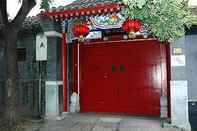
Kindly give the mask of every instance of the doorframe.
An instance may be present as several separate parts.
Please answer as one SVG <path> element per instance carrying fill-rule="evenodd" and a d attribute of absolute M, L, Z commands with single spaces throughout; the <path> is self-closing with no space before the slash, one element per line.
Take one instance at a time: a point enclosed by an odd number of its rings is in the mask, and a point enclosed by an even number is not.
<path fill-rule="evenodd" d="M 164 50 L 166 54 L 166 65 L 164 65 L 165 69 L 165 73 L 167 73 L 166 76 L 167 81 L 166 85 L 167 99 L 167 109 L 168 107 L 167 112 L 168 110 L 167 115 L 170 120 L 171 118 L 171 111 L 170 90 L 171 71 L 171 61 L 170 44 L 168 43 L 164 43 L 165 45 L 165 50 Z M 118 35 L 120 36 L 114 37 L 108 37 L 110 38 L 106 41 L 102 39 L 100 39 L 88 40 L 86 44 L 86 40 L 85 42 L 81 42 L 78 44 L 91 45 L 92 45 L 100 43 L 110 43 L 114 42 L 112 43 L 127 42 L 144 41 L 149 41 L 158 40 L 154 38 L 149 38 L 143 39 L 145 38 L 129 39 L 122 39 L 122 36 Z M 76 41 L 75 39 L 72 43 L 77 45 L 78 43 L 77 39 Z M 77 88 L 80 88 L 80 83 L 76 84 L 78 85 Z M 73 59 L 77 59 L 73 56 L 72 57 L 74 63 L 75 60 Z M 73 66 L 72 70 L 73 69 L 72 73 L 74 73 L 76 70 L 75 71 Z M 78 77 L 77 75 L 78 79 L 80 79 L 80 76 L 79 73 L 77 73 L 79 75 Z M 74 49 L 73 47 L 73 53 L 76 53 Z M 77 53 L 77 57 L 81 57 L 78 55 L 81 55 Z M 74 86 L 73 85 L 73 90 L 76 90 Z M 78 69 L 80 73 L 80 71 L 78 67 Z M 80 99 L 80 96 L 79 97 Z"/>

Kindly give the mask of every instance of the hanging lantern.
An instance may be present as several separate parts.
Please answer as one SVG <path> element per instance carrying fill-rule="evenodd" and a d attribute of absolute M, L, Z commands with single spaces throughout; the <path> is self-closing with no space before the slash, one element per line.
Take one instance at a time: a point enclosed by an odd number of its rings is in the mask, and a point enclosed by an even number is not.
<path fill-rule="evenodd" d="M 136 32 L 140 31 L 141 27 L 141 21 L 139 20 L 135 20 L 134 25 L 135 32 Z"/>
<path fill-rule="evenodd" d="M 128 33 L 130 39 L 131 38 L 135 38 L 135 36 L 136 38 L 135 33 L 139 31 L 141 27 L 141 23 L 140 20 L 134 20 L 127 18 L 129 19 L 125 19 L 127 20 L 123 23 L 122 27 L 124 31 Z"/>
<path fill-rule="evenodd" d="M 75 23 L 73 30 L 74 36 L 79 38 L 79 41 L 84 41 L 85 37 L 89 34 L 89 29 L 87 24 L 85 23 L 77 23 L 76 25 Z"/>

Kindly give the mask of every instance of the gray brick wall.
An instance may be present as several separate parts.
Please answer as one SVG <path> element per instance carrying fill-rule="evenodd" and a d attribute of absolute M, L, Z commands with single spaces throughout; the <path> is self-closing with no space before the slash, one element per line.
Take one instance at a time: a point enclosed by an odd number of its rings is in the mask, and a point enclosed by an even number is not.
<path fill-rule="evenodd" d="M 58 37 L 47 37 L 48 44 L 47 55 L 47 81 L 56 81 L 61 80 L 61 39 Z"/>
<path fill-rule="evenodd" d="M 179 67 L 171 67 L 171 80 L 187 80 L 186 73 L 186 68 L 183 66 Z M 182 48 L 183 52 L 184 55 L 185 53 L 185 37 L 183 37 L 179 39 L 173 43 L 171 43 L 171 55 L 173 55 L 173 48 Z"/>
<path fill-rule="evenodd" d="M 23 113 L 21 114 L 27 116 L 25 115 L 31 116 L 33 117 L 38 115 L 38 99 L 37 101 L 38 95 L 38 82 L 39 77 L 38 73 L 38 62 L 36 62 L 35 57 L 36 53 L 35 51 L 36 43 L 35 39 L 35 35 L 32 31 L 32 33 L 27 33 L 23 32 L 25 33 L 20 34 L 17 43 L 18 48 L 22 48 L 26 50 L 26 60 L 24 61 L 18 61 L 18 83 L 17 90 L 18 90 L 17 94 L 18 104 L 18 110 Z M 3 75 L 5 71 L 4 68 L 4 62 L 2 54 L 3 54 L 3 50 L 0 50 L 0 72 L 3 72 L 1 73 L 0 74 L 0 106 L 2 106 L 5 93 L 5 79 L 4 75 Z"/>
<path fill-rule="evenodd" d="M 39 115 L 38 101 L 39 73 L 39 67 L 42 68 L 42 74 L 43 80 L 41 84 L 44 88 L 45 84 L 46 79 L 47 80 L 52 81 L 61 80 L 61 70 L 60 66 L 61 62 L 61 39 L 58 37 L 48 37 L 48 59 L 46 63 L 38 64 L 40 63 L 36 61 L 36 34 L 40 32 L 55 31 L 60 32 L 61 28 L 60 23 L 56 22 L 49 18 L 41 18 L 40 21 L 40 27 L 36 32 L 31 30 L 24 30 L 19 34 L 18 41 L 18 48 L 25 48 L 26 50 L 26 59 L 27 60 L 18 62 L 18 96 L 18 104 L 20 107 L 20 111 L 25 113 L 24 114 L 24 115 L 37 116 Z M 0 108 L 1 106 L 5 93 L 4 90 L 4 77 L 3 73 L 0 73 Z M 0 72 L 4 72 L 3 62 L 4 64 L 2 49 L 0 49 Z M 45 98 L 45 94 L 43 89 L 42 100 L 42 107 L 45 107 Z M 43 113 L 44 112 L 44 108 L 41 109 Z"/>
<path fill-rule="evenodd" d="M 197 34 L 195 35 L 187 35 L 185 40 L 186 44 L 186 61 L 187 65 L 186 68 L 186 76 L 188 81 L 189 91 L 188 89 L 189 96 L 189 100 L 194 99 L 196 99 L 197 101 Z"/>
<path fill-rule="evenodd" d="M 184 37 L 180 39 L 174 43 L 171 44 L 171 55 L 172 53 L 172 49 L 175 47 L 181 47 L 183 50 L 183 54 L 187 55 L 186 56 L 186 66 L 180 67 L 171 67 L 171 76 L 172 80 L 187 80 L 188 82 L 188 94 L 189 100 L 192 99 L 197 99 L 197 35 L 193 34 L 195 35 L 187 35 Z"/>

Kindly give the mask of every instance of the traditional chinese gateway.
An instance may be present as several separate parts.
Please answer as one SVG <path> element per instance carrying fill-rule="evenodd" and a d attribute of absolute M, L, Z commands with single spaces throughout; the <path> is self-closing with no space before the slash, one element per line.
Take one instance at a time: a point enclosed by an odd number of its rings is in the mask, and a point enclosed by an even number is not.
<path fill-rule="evenodd" d="M 62 34 L 62 64 L 64 92 L 64 111 L 67 112 L 69 108 L 69 99 L 68 94 L 72 94 L 72 92 L 77 92 L 79 96 L 80 112 L 101 112 L 124 113 L 135 115 L 160 116 L 160 113 L 170 119 L 170 89 L 169 85 L 170 79 L 170 52 L 168 43 L 160 43 L 157 39 L 152 37 L 150 30 L 146 24 L 142 25 L 139 20 L 134 20 L 126 19 L 121 12 L 121 9 L 125 7 L 120 1 L 116 0 L 111 1 L 103 0 L 78 0 L 65 7 L 50 10 L 42 13 L 42 17 L 50 17 L 56 21 L 63 23 L 64 30 Z M 162 100 L 163 105 L 161 105 L 160 100 Z M 73 80 L 72 84 L 68 83 Z"/>
<path fill-rule="evenodd" d="M 77 0 L 68 5 L 50 9 L 33 18 L 27 18 L 20 33 L 18 41 L 18 68 L 19 72 L 18 76 L 19 86 L 19 108 L 24 113 L 34 116 L 42 116 L 48 119 L 61 118 L 61 114 L 72 112 L 73 100 L 73 94 L 77 93 L 79 101 L 80 112 L 90 112 L 121 113 L 132 115 L 154 116 L 171 121 L 172 125 L 189 130 L 191 124 L 193 129 L 196 129 L 197 113 L 196 107 L 197 103 L 197 92 L 196 88 L 197 82 L 196 70 L 197 36 L 196 26 L 192 26 L 187 32 L 185 36 L 173 43 L 161 42 L 151 34 L 151 29 L 148 25 L 143 23 L 139 20 L 132 20 L 126 17 L 122 12 L 124 5 L 118 0 Z M 3 77 L 0 72 L 0 105 L 3 98 Z M 2 51 L 0 49 L 0 70 L 4 68 L 3 63 Z"/>

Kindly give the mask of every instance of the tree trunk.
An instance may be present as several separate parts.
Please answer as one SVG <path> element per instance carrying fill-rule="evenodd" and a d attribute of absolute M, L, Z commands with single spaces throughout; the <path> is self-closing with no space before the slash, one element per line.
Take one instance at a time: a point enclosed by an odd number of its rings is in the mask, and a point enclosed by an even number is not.
<path fill-rule="evenodd" d="M 10 29 L 6 31 L 6 34 L 8 34 L 5 39 L 6 43 L 5 57 L 6 59 L 6 103 L 5 112 L 4 116 L 6 123 L 8 127 L 8 131 L 14 131 L 16 127 L 17 123 L 16 107 L 17 101 L 17 64 L 17 32 L 11 29 Z"/>
<path fill-rule="evenodd" d="M 9 22 L 8 20 L 7 13 L 7 0 L 1 0 L 0 7 L 0 36 L 4 41 L 0 43 L 5 48 L 4 57 L 5 55 L 6 71 L 6 94 L 4 119 L 2 120 L 4 121 L 7 128 L 1 129 L 1 127 L 0 126 L 0 131 L 15 131 L 18 123 L 17 118 L 16 110 L 17 100 L 17 68 L 18 70 L 17 61 L 17 37 L 18 33 L 21 28 L 24 21 L 26 17 L 32 8 L 36 5 L 36 1 L 34 0 L 21 0 L 22 4 L 16 16 L 13 20 Z M 1 121 L 0 124 L 2 124 Z"/>

